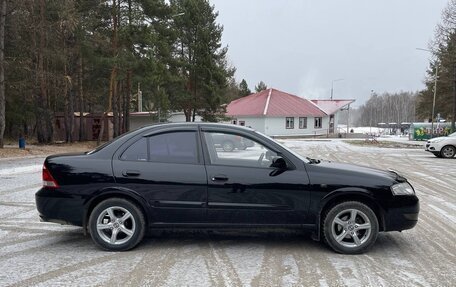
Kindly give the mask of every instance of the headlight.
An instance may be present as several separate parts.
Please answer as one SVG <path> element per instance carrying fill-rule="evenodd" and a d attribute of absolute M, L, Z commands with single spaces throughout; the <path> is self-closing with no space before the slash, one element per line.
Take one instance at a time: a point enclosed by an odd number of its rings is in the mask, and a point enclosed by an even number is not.
<path fill-rule="evenodd" d="M 409 183 L 405 182 L 401 183 L 399 183 L 392 186 L 391 189 L 392 193 L 395 195 L 414 195 L 415 193 L 414 189 L 412 187 Z"/>

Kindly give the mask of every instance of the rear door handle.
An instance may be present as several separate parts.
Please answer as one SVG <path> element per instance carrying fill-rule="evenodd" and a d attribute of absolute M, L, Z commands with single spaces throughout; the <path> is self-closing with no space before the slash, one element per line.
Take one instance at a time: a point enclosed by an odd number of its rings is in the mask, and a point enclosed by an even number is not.
<path fill-rule="evenodd" d="M 127 171 L 123 171 L 122 174 L 124 176 L 138 176 L 140 175 L 140 171 L 136 170 L 125 170 Z"/>
<path fill-rule="evenodd" d="M 213 181 L 227 181 L 228 179 L 229 178 L 225 175 L 215 175 L 210 179 Z"/>

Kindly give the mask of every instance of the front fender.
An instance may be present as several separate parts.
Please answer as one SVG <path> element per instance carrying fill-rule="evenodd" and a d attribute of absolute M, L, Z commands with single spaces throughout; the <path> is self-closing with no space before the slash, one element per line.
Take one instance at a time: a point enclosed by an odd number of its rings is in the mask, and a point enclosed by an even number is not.
<path fill-rule="evenodd" d="M 384 211 L 382 207 L 376 202 L 373 191 L 364 188 L 354 187 L 342 187 L 344 188 L 339 188 L 327 193 L 320 199 L 315 199 L 319 204 L 314 207 L 313 213 L 316 214 L 315 222 L 316 227 L 316 231 L 313 235 L 313 240 L 320 240 L 321 229 L 322 219 L 323 212 L 334 203 L 340 201 L 343 197 L 343 201 L 359 201 L 364 203 L 368 205 L 373 208 L 378 218 L 380 226 L 384 227 Z"/>

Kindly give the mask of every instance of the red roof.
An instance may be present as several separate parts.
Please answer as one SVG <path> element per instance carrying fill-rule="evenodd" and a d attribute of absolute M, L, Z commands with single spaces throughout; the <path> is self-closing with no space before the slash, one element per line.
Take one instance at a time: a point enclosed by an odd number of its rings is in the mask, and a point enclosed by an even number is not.
<path fill-rule="evenodd" d="M 349 99 L 347 100 L 312 100 L 312 102 L 316 104 L 318 106 L 324 111 L 328 114 L 333 114 L 348 105 L 356 101 L 353 99 Z"/>
<path fill-rule="evenodd" d="M 271 88 L 233 101 L 227 106 L 227 116 L 268 116 L 272 117 L 291 116 L 309 116 L 316 117 L 326 116 L 325 112 L 309 100 Z"/>

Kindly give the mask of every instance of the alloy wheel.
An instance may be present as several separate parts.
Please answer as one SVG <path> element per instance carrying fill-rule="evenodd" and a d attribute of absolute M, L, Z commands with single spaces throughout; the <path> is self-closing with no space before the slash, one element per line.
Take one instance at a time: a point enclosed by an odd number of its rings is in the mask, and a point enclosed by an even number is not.
<path fill-rule="evenodd" d="M 109 244 L 116 245 L 120 245 L 125 243 L 129 241 L 135 233 L 136 229 L 136 223 L 134 218 L 130 212 L 126 209 L 122 207 L 118 206 L 113 206 L 105 209 L 101 212 L 97 218 L 96 224 L 96 229 L 98 234 L 102 240 Z"/>
<path fill-rule="evenodd" d="M 371 223 L 367 215 L 361 211 L 356 209 L 348 209 L 340 212 L 336 215 L 332 222 L 331 229 L 331 233 L 335 241 L 344 247 L 351 248 L 360 246 L 366 242 L 370 237 L 372 228 Z"/>

